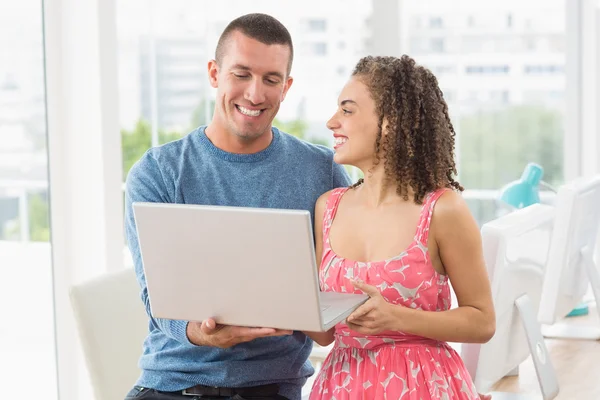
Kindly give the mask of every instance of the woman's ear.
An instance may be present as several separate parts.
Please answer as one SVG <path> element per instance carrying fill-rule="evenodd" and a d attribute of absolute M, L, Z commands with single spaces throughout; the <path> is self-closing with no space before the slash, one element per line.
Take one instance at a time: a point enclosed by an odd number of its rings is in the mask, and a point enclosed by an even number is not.
<path fill-rule="evenodd" d="M 382 129 L 381 127 L 382 132 L 382 136 L 383 136 L 387 135 L 388 119 L 384 117 L 382 123 Z"/>

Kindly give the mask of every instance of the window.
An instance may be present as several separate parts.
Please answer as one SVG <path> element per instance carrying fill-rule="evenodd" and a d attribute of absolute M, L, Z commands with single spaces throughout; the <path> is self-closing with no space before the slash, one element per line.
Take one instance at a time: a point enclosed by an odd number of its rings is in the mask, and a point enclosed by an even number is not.
<path fill-rule="evenodd" d="M 431 17 L 429 20 L 429 27 L 432 28 L 442 28 L 443 26 L 443 19 L 439 17 Z"/>
<path fill-rule="evenodd" d="M 538 75 L 559 74 L 564 75 L 564 67 L 561 65 L 524 65 L 524 73 L 528 75 Z"/>
<path fill-rule="evenodd" d="M 463 183 L 470 189 L 496 190 L 508 181 L 517 178 L 526 161 L 538 161 L 546 166 L 546 178 L 557 183 L 562 177 L 562 125 L 564 102 L 556 96 L 542 96 L 545 102 L 531 101 L 525 94 L 534 90 L 558 93 L 564 92 L 563 68 L 565 51 L 564 0 L 538 1 L 536 7 L 527 7 L 523 4 L 499 4 L 495 7 L 480 5 L 465 7 L 443 7 L 443 0 L 425 0 L 418 2 L 402 2 L 403 21 L 410 21 L 406 36 L 407 52 L 438 75 L 459 135 L 457 154 Z M 121 118 L 125 147 L 135 144 L 140 148 L 123 150 L 125 172 L 148 147 L 183 136 L 192 129 L 211 120 L 215 92 L 206 84 L 205 61 L 212 56 L 219 35 L 227 22 L 243 12 L 234 7 L 184 0 L 175 2 L 134 0 L 126 3 L 118 2 L 120 56 Z M 316 0 L 283 6 L 275 0 L 261 0 L 256 7 L 277 17 L 289 28 L 298 51 L 293 66 L 294 84 L 280 110 L 277 120 L 284 122 L 306 119 L 304 136 L 327 143 L 331 140 L 325 125 L 340 90 L 357 60 L 379 46 L 385 37 L 374 37 L 372 30 L 355 27 L 372 26 L 379 21 L 370 2 L 336 0 L 325 4 Z M 517 134 L 509 124 L 521 118 L 519 138 L 528 137 L 533 143 L 516 156 L 507 151 L 509 144 L 496 142 Z M 488 201 L 474 200 L 476 204 L 487 204 L 479 212 L 480 222 L 491 219 L 495 206 Z M 319 36 L 328 31 L 345 33 L 331 42 Z M 547 117 L 552 125 L 547 129 L 538 129 L 535 121 Z M 513 157 L 510 171 L 503 168 L 502 157 Z M 439 30 L 457 26 L 451 35 L 439 36 Z M 494 148 L 506 148 L 505 152 L 494 152 L 485 159 L 480 156 Z M 161 23 L 150 24 L 151 15 L 160 16 Z M 129 140 L 126 135 L 140 135 L 144 141 Z M 330 12 L 335 9 L 349 10 L 342 13 Z M 520 78 L 535 75 L 534 80 Z M 531 64 L 532 54 L 537 63 Z M 558 78 L 544 80 L 543 76 Z"/>
<path fill-rule="evenodd" d="M 0 374 L 3 378 L 2 398 L 22 398 L 24 388 L 31 387 L 31 369 L 34 362 L 36 387 L 43 388 L 43 396 L 53 400 L 57 398 L 52 271 L 48 198 L 48 170 L 46 117 L 45 113 L 44 58 L 41 1 L 25 0 L 5 6 L 0 6 L 0 115 L 0 258 L 1 262 L 0 275 L 0 342 L 4 343 L 0 359 Z"/>
<path fill-rule="evenodd" d="M 275 0 L 258 0 L 251 4 L 236 0 L 224 2 L 204 2 L 193 0 L 164 1 L 129 0 L 116 2 L 117 10 L 120 124 L 121 128 L 123 163 L 123 182 L 132 165 L 151 147 L 179 138 L 211 120 L 216 92 L 207 83 L 206 63 L 213 57 L 218 38 L 229 21 L 248 12 L 265 12 L 278 18 L 291 32 L 296 52 L 292 72 L 295 81 L 277 115 L 276 126 L 287 132 L 312 142 L 330 146 L 332 142 L 332 134 L 326 127 L 326 122 L 336 110 L 338 94 L 361 55 L 366 55 L 370 37 L 367 29 L 362 29 L 370 15 L 371 2 L 360 0 L 335 0 L 324 2 L 319 0 L 285 3 Z M 327 32 L 338 32 L 333 37 Z M 336 10 L 349 10 L 342 14 Z"/>
<path fill-rule="evenodd" d="M 560 95 L 565 91 L 564 69 L 565 51 L 561 44 L 565 39 L 564 0 L 536 1 L 536 7 L 515 3 L 494 5 L 469 3 L 469 7 L 447 7 L 440 14 L 441 0 L 423 0 L 419 2 L 405 2 L 405 20 L 412 21 L 418 16 L 429 22 L 428 26 L 418 29 L 409 29 L 407 33 L 408 53 L 414 55 L 417 62 L 431 68 L 438 78 L 449 107 L 449 112 L 457 133 L 457 156 L 460 182 L 468 189 L 465 195 L 480 224 L 495 218 L 498 212 L 495 194 L 505 184 L 519 178 L 525 165 L 532 160 L 543 166 L 546 180 L 557 185 L 563 178 L 563 136 L 565 97 Z M 436 37 L 439 29 L 453 21 L 463 21 L 469 29 L 453 31 L 451 39 L 459 44 L 450 52 L 440 52 L 441 44 L 433 45 L 432 37 Z M 517 26 L 522 20 L 524 26 Z"/>
<path fill-rule="evenodd" d="M 491 65 L 489 66 L 466 66 L 465 70 L 467 74 L 508 74 L 510 67 L 507 65 Z"/>
<path fill-rule="evenodd" d="M 335 110 L 337 97 L 359 57 L 368 52 L 370 36 L 368 30 L 356 28 L 365 26 L 370 15 L 371 3 L 359 0 L 322 2 L 317 0 L 309 0 L 291 5 L 272 0 L 259 0 L 248 10 L 242 1 L 230 0 L 226 5 L 186 0 L 171 2 L 163 0 L 132 0 L 125 2 L 117 2 L 117 19 L 119 54 L 120 120 L 123 149 L 123 181 L 131 167 L 148 148 L 179 138 L 201 125 L 207 124 L 212 119 L 215 91 L 208 83 L 205 64 L 213 57 L 218 38 L 229 21 L 246 12 L 265 12 L 276 17 L 290 30 L 296 51 L 292 72 L 295 82 L 281 107 L 277 117 L 278 124 L 292 133 L 309 140 L 327 145 L 331 143 L 331 135 L 324 124 Z M 330 42 L 324 33 L 341 32 Z M 342 14 L 331 10 L 350 9 Z"/>
<path fill-rule="evenodd" d="M 309 19 L 306 24 L 309 32 L 325 32 L 327 29 L 327 21 L 324 19 Z"/>
<path fill-rule="evenodd" d="M 482 50 L 484 45 L 483 41 L 485 40 L 480 36 L 478 37 L 465 37 L 461 39 L 461 51 L 465 53 L 480 53 Z"/>
<path fill-rule="evenodd" d="M 311 43 L 310 46 L 311 51 L 312 55 L 319 56 L 326 56 L 327 54 L 327 43 L 319 42 L 315 43 Z"/>
<path fill-rule="evenodd" d="M 426 38 L 420 37 L 412 37 L 409 39 L 410 43 L 409 47 L 411 50 L 412 54 L 419 54 L 426 53 L 429 51 L 428 47 L 428 43 L 429 43 Z"/>
<path fill-rule="evenodd" d="M 206 52 L 206 44 L 204 40 L 192 38 L 164 38 L 152 39 L 148 37 L 141 37 L 140 49 L 141 86 L 140 91 L 141 97 L 142 117 L 149 122 L 154 116 L 159 131 L 171 131 L 189 128 L 197 121 L 193 121 L 194 111 L 201 102 L 201 95 L 209 91 L 206 69 L 200 67 L 205 60 L 209 58 Z M 152 101 L 157 101 L 156 115 L 152 115 Z M 157 98 L 153 99 L 152 90 L 156 90 Z M 185 119 L 180 118 L 187 114 Z"/>
<path fill-rule="evenodd" d="M 492 90 L 489 94 L 489 98 L 490 102 L 498 104 L 505 104 L 509 103 L 510 97 L 510 92 L 507 90 Z"/>
<path fill-rule="evenodd" d="M 443 96 L 446 102 L 449 103 L 456 101 L 456 94 L 454 91 L 448 90 L 443 92 Z"/>
<path fill-rule="evenodd" d="M 440 65 L 436 66 L 431 66 L 430 68 L 435 75 L 440 76 L 446 74 L 456 74 L 457 69 L 455 65 Z"/>
<path fill-rule="evenodd" d="M 435 39 L 431 39 L 430 46 L 431 52 L 436 53 L 444 53 L 445 51 L 445 45 L 444 47 L 445 42 L 444 39 L 440 38 L 433 38 Z"/>
<path fill-rule="evenodd" d="M 536 39 L 533 37 L 525 37 L 524 39 L 523 37 L 524 46 L 525 50 L 530 51 L 535 51 L 536 49 Z"/>

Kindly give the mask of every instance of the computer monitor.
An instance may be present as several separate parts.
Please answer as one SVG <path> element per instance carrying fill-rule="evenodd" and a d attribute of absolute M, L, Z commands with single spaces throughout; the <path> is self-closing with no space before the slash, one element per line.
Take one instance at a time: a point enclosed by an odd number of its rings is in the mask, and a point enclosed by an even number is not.
<path fill-rule="evenodd" d="M 543 326 L 542 331 L 546 337 L 589 339 L 596 340 L 600 339 L 600 327 L 570 326 L 556 322 L 564 317 L 581 302 L 588 290 L 590 283 L 596 301 L 600 300 L 600 276 L 593 256 L 598 242 L 598 232 L 600 228 L 600 175 L 590 178 L 580 178 L 559 188 L 555 203 L 555 220 L 539 311 L 539 322 L 552 326 Z"/>
<path fill-rule="evenodd" d="M 515 211 L 483 225 L 481 230 L 484 256 L 491 282 L 493 299 L 496 315 L 496 334 L 487 344 L 461 344 L 461 355 L 470 373 L 479 392 L 488 392 L 495 383 L 515 369 L 531 355 L 535 366 L 543 400 L 552 399 L 558 394 L 558 385 L 555 373 L 547 351 L 537 318 L 537 314 L 543 282 L 544 271 L 553 224 L 554 210 L 552 206 L 535 204 L 526 208 Z M 522 395 L 494 392 L 492 399 L 533 398 Z"/>

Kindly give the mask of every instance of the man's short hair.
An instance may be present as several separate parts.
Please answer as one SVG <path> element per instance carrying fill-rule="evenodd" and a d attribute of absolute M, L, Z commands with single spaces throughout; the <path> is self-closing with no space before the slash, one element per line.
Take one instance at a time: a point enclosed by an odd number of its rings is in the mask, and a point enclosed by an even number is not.
<path fill-rule="evenodd" d="M 279 44 L 288 46 L 290 51 L 287 73 L 289 75 L 291 71 L 293 56 L 293 46 L 291 36 L 286 27 L 279 21 L 270 15 L 259 13 L 253 13 L 238 17 L 229 23 L 221 35 L 216 48 L 215 59 L 218 65 L 221 65 L 227 42 L 232 33 L 238 31 L 248 37 L 267 45 Z"/>

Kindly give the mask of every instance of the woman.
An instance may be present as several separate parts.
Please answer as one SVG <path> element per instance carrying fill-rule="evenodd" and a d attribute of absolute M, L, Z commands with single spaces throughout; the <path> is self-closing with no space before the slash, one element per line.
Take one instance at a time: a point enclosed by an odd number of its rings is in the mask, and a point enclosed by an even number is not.
<path fill-rule="evenodd" d="M 446 342 L 487 342 L 495 333 L 495 318 L 489 282 L 483 258 L 479 229 L 460 194 L 463 189 L 454 178 L 456 171 L 454 157 L 455 135 L 442 94 L 434 75 L 406 55 L 399 59 L 394 57 L 366 57 L 361 59 L 340 95 L 338 109 L 327 125 L 335 137 L 335 162 L 359 167 L 365 177 L 350 188 L 335 189 L 321 196 L 316 204 L 315 225 L 320 282 L 322 291 L 365 293 L 371 298 L 328 333 L 308 333 L 320 345 L 335 344 L 314 383 L 310 399 L 453 399 L 480 399 L 460 356 Z M 450 310 L 451 299 L 449 281 L 456 293 L 459 307 Z"/>

